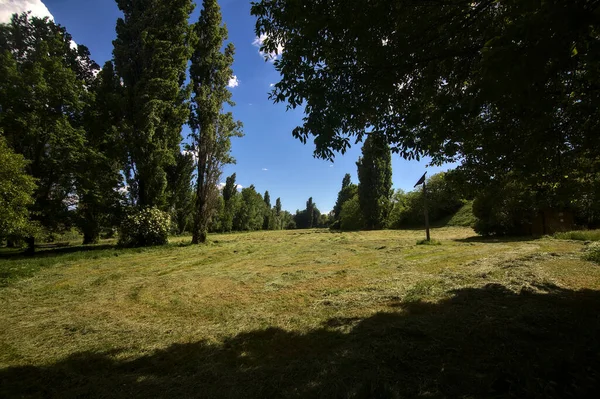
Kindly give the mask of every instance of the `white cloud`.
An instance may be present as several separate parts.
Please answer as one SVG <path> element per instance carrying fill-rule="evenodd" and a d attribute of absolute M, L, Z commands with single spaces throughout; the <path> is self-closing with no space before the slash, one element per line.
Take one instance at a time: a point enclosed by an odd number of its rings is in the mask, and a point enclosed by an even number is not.
<path fill-rule="evenodd" d="M 236 75 L 233 75 L 232 78 L 229 79 L 228 86 L 230 88 L 234 88 L 238 86 L 239 85 L 239 81 Z"/>
<path fill-rule="evenodd" d="M 262 171 L 268 171 L 268 169 L 266 168 L 262 168 Z"/>
<path fill-rule="evenodd" d="M 31 11 L 32 15 L 39 18 L 48 17 L 52 20 L 55 20 L 45 5 L 41 0 L 0 0 L 0 23 L 6 23 L 10 21 L 12 15 L 15 13 L 19 14 L 23 12 Z"/>
<path fill-rule="evenodd" d="M 224 186 L 225 188 L 226 183 L 220 182 L 222 183 L 218 183 L 217 186 L 219 190 L 223 190 Z M 243 186 L 237 183 L 236 188 L 239 192 L 242 188 L 243 190 Z"/>
<path fill-rule="evenodd" d="M 255 46 L 259 48 L 259 52 L 260 56 L 269 61 L 274 62 L 278 58 L 279 58 L 284 50 L 284 46 L 281 44 L 277 44 L 277 51 L 275 52 L 266 53 L 260 50 L 260 48 L 265 40 L 269 37 L 265 34 L 261 34 L 258 38 L 257 36 L 252 43 Z"/>
<path fill-rule="evenodd" d="M 8 23 L 14 13 L 20 14 L 23 12 L 27 12 L 31 11 L 31 15 L 40 18 L 49 17 L 50 20 L 54 20 L 53 16 L 45 5 L 41 0 L 0 0 L 0 23 Z M 73 49 L 77 49 L 77 43 L 71 39 L 70 46 Z"/>
<path fill-rule="evenodd" d="M 268 86 L 270 87 L 274 87 L 274 85 L 276 84 L 272 83 Z"/>

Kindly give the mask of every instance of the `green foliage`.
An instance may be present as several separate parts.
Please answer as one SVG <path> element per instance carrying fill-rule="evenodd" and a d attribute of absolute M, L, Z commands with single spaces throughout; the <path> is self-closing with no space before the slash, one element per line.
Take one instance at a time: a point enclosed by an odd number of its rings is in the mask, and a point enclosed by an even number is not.
<path fill-rule="evenodd" d="M 243 188 L 241 192 L 241 203 L 240 205 L 234 221 L 234 230 L 241 231 L 251 231 L 260 230 L 263 225 L 263 219 L 265 204 L 261 195 L 256 192 L 255 188 L 252 184 L 251 187 Z"/>
<path fill-rule="evenodd" d="M 274 230 L 274 222 L 273 211 L 271 208 L 270 195 L 268 191 L 265 191 L 264 197 L 265 206 L 264 210 L 263 223 L 263 230 Z"/>
<path fill-rule="evenodd" d="M 127 151 L 127 161 L 125 168 L 129 189 L 137 205 L 143 207 L 152 206 L 165 207 L 167 199 L 166 191 L 167 183 L 165 167 L 174 163 L 174 155 L 179 149 L 182 125 L 187 121 L 189 111 L 185 100 L 190 96 L 185 84 L 187 64 L 191 54 L 190 43 L 192 35 L 188 20 L 193 8 L 192 0 L 143 0 L 137 1 L 117 0 L 117 4 L 124 16 L 117 21 L 113 55 L 117 74 L 123 84 L 124 102 L 122 131 Z"/>
<path fill-rule="evenodd" d="M 597 138 L 600 115 L 600 73 L 600 54 L 597 50 L 598 23 L 596 2 L 587 0 L 557 1 L 448 1 L 419 6 L 421 2 L 344 0 L 320 1 L 301 6 L 296 0 L 262 0 L 254 2 L 251 13 L 257 17 L 256 34 L 267 38 L 260 50 L 267 53 L 286 48 L 274 65 L 282 77 L 274 86 L 271 97 L 274 102 L 286 102 L 291 109 L 301 107 L 306 113 L 302 124 L 292 132 L 302 142 L 314 141 L 316 156 L 332 159 L 335 151 L 345 152 L 354 140 L 360 141 L 367 131 L 384 134 L 393 150 L 410 159 L 431 156 L 434 163 L 459 162 L 475 182 L 487 183 L 511 172 L 530 187 L 569 183 L 575 170 L 579 178 L 599 172 L 600 146 Z M 574 191 L 567 188 L 562 192 L 567 198 Z"/>
<path fill-rule="evenodd" d="M 181 234 L 192 225 L 190 216 L 193 210 L 193 193 L 192 180 L 195 167 L 192 153 L 186 152 L 177 152 L 175 155 L 175 164 L 165 167 L 168 183 L 167 187 L 169 211 L 173 221 L 173 225 L 176 234 Z"/>
<path fill-rule="evenodd" d="M 84 110 L 84 121 L 86 145 L 83 155 L 79 159 L 80 163 L 77 174 L 77 193 L 79 200 L 77 207 L 77 223 L 84 236 L 84 244 L 90 244 L 98 242 L 101 231 L 111 230 L 119 224 L 120 209 L 123 199 L 122 191 L 123 183 L 122 170 L 125 156 L 124 145 L 119 129 L 122 119 L 123 94 L 120 82 L 115 73 L 113 63 L 108 60 L 91 85 L 91 96 Z"/>
<path fill-rule="evenodd" d="M 28 226 L 29 212 L 28 207 L 32 205 L 34 201 L 32 195 L 36 187 L 35 183 L 35 179 L 25 173 L 27 162 L 22 155 L 16 154 L 8 147 L 4 138 L 0 134 L 0 237 L 17 236 L 27 235 Z"/>
<path fill-rule="evenodd" d="M 191 242 L 198 243 L 206 241 L 206 231 L 211 218 L 215 211 L 215 188 L 219 181 L 223 165 L 236 162 L 231 155 L 231 137 L 242 137 L 241 122 L 235 121 L 231 112 L 222 113 L 223 104 L 234 105 L 231 99 L 231 94 L 227 87 L 229 80 L 233 74 L 231 67 L 233 62 L 234 46 L 229 42 L 222 51 L 223 43 L 227 38 L 227 29 L 222 23 L 220 8 L 216 0 L 204 0 L 202 9 L 198 22 L 193 26 L 197 41 L 194 45 L 190 69 L 190 76 L 193 95 L 189 124 L 192 130 L 191 136 L 192 140 L 191 150 L 198 154 L 196 192 L 196 203 L 194 209 L 193 237 Z"/>
<path fill-rule="evenodd" d="M 358 186 L 351 183 L 351 178 L 350 174 L 345 174 L 342 182 L 342 186 L 333 209 L 333 219 L 338 222 L 339 222 L 340 215 L 342 207 L 345 202 L 353 197 L 357 194 Z"/>
<path fill-rule="evenodd" d="M 509 181 L 503 184 L 500 183 L 489 187 L 486 191 L 477 196 L 473 203 L 473 213 L 477 219 L 474 228 L 477 233 L 484 235 L 518 235 L 527 234 L 530 226 L 538 210 L 535 194 L 521 182 Z"/>
<path fill-rule="evenodd" d="M 33 194 L 34 202 L 30 208 L 32 221 L 49 230 L 57 231 L 70 228 L 76 199 L 74 186 L 85 155 L 86 136 L 83 128 L 83 111 L 92 94 L 88 87 L 97 65 L 89 59 L 89 51 L 83 46 L 71 48 L 71 37 L 64 28 L 47 18 L 41 19 L 24 14 L 14 15 L 8 24 L 0 24 L 0 125 L 9 148 L 29 161 L 25 167 L 26 173 L 36 179 L 37 188 Z"/>
<path fill-rule="evenodd" d="M 237 173 L 233 173 L 232 175 L 226 178 L 226 183 L 223 189 L 223 195 L 225 202 L 229 201 L 230 199 L 236 195 L 237 195 L 236 174 Z"/>
<path fill-rule="evenodd" d="M 119 234 L 119 245 L 126 247 L 143 247 L 148 246 L 163 245 L 168 243 L 168 237 L 171 222 L 169 214 L 155 207 L 151 208 L 133 209 L 130 214 L 125 217 L 120 227 Z"/>
<path fill-rule="evenodd" d="M 389 214 L 391 207 L 391 197 L 393 193 L 392 186 L 392 177 L 391 154 L 390 149 L 382 134 L 369 134 L 363 145 L 362 154 L 357 163 L 359 183 L 358 188 L 358 196 L 361 210 L 366 229 L 381 229 L 386 227 Z"/>
<path fill-rule="evenodd" d="M 454 215 L 465 203 L 462 198 L 462 194 L 457 190 L 452 181 L 446 178 L 446 173 L 438 173 L 427 179 L 427 202 L 430 222 L 433 223 L 441 221 Z M 416 190 L 408 193 L 400 192 L 395 193 L 393 201 L 394 207 L 390 221 L 390 225 L 394 228 L 411 227 L 424 225 L 424 201 L 422 187 L 420 187 Z"/>
<path fill-rule="evenodd" d="M 319 219 L 321 214 L 313 200 L 311 196 L 306 203 L 306 209 L 301 211 L 297 210 L 296 214 L 294 216 L 295 228 L 302 229 L 306 229 L 315 227 L 319 227 Z"/>
<path fill-rule="evenodd" d="M 361 211 L 359 202 L 358 195 L 357 195 L 352 198 L 344 202 L 340 214 L 340 229 L 345 230 L 362 230 L 365 226 L 365 222 Z"/>
<path fill-rule="evenodd" d="M 572 240 L 585 241 L 600 241 L 600 230 L 576 230 L 578 231 L 561 232 L 555 233 L 553 236 L 558 239 Z"/>
<path fill-rule="evenodd" d="M 224 202 L 223 213 L 220 218 L 221 220 L 221 232 L 231 232 L 234 226 L 234 220 L 238 212 L 241 205 L 241 198 L 237 190 L 236 179 L 236 175 L 234 172 L 231 176 L 227 177 L 225 185 L 223 189 L 222 195 Z"/>

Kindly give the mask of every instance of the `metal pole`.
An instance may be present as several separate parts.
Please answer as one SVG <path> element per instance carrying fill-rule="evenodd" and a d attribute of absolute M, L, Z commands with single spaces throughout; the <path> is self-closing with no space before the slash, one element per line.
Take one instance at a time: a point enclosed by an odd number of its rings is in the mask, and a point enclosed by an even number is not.
<path fill-rule="evenodd" d="M 423 182 L 423 187 L 424 207 L 425 224 L 426 230 L 426 240 L 430 242 L 430 232 L 429 219 L 428 212 L 427 199 L 427 195 L 426 182 Z"/>

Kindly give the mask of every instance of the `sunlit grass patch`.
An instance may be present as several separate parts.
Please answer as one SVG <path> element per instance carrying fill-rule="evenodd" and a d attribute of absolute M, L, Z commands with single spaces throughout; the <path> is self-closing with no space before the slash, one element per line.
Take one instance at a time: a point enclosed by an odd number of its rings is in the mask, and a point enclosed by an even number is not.
<path fill-rule="evenodd" d="M 554 233 L 554 237 L 560 239 L 576 240 L 583 241 L 600 241 L 600 229 L 596 230 L 579 230 L 567 232 Z"/>

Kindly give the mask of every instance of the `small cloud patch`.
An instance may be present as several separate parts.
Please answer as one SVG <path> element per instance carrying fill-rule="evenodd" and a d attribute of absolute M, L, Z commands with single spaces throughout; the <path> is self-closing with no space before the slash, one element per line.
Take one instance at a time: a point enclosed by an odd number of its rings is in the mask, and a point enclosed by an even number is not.
<path fill-rule="evenodd" d="M 233 75 L 232 78 L 229 79 L 228 86 L 230 88 L 234 88 L 238 86 L 239 86 L 239 81 L 236 75 Z"/>

